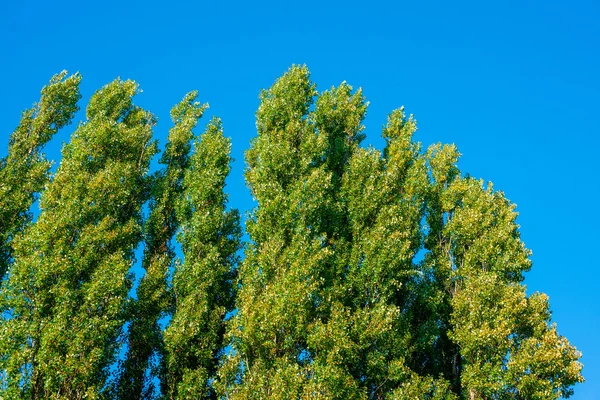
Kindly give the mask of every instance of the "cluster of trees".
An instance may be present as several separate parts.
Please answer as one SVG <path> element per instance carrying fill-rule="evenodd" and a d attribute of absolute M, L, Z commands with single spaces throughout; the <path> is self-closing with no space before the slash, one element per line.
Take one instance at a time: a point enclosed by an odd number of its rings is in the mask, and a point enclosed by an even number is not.
<path fill-rule="evenodd" d="M 79 124 L 63 150 L 60 165 L 53 175 L 41 150 L 57 131 L 69 123 L 78 109 L 80 75 L 54 76 L 33 108 L 25 112 L 10 139 L 8 155 L 0 161 L 0 399 L 139 399 L 551 399 L 569 396 L 581 378 L 580 353 L 551 324 L 547 296 L 538 293 L 527 296 L 522 276 L 530 267 L 529 252 L 520 239 L 514 206 L 488 183 L 462 175 L 457 168 L 458 152 L 455 146 L 435 144 L 424 150 L 413 138 L 417 123 L 401 109 L 391 112 L 382 133 L 386 143 L 383 151 L 361 146 L 367 104 L 361 91 L 344 84 L 319 93 L 304 66 L 294 66 L 260 95 L 256 136 L 246 154 L 246 180 L 257 203 L 246 224 L 249 241 L 243 245 L 239 213 L 228 208 L 225 181 L 230 169 L 230 142 L 216 117 L 198 137 L 192 133 L 206 108 L 191 91 L 170 111 L 173 123 L 157 172 L 148 168 L 159 147 L 153 137 L 154 115 L 134 104 L 136 82 L 115 80 L 93 94 L 86 109 L 86 121 Z M 134 251 L 143 242 L 143 275 L 134 296 L 130 297 Z M 34 221 L 29 209 L 39 196 L 40 212 Z"/>

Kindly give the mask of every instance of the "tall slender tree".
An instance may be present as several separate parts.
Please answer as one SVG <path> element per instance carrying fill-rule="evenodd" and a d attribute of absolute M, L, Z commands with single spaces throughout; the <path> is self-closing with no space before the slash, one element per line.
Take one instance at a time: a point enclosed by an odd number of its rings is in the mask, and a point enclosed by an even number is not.
<path fill-rule="evenodd" d="M 259 205 L 247 227 L 252 240 L 240 271 L 239 312 L 230 324 L 234 350 L 222 367 L 223 395 L 232 398 L 382 398 L 400 381 L 415 380 L 403 361 L 406 329 L 402 327 L 401 310 L 396 301 L 398 289 L 416 271 L 411 261 L 420 246 L 420 224 L 424 194 L 428 183 L 423 157 L 415 158 L 418 152 L 410 141 L 412 121 L 406 121 L 401 111 L 392 114 L 386 133 L 389 143 L 385 160 L 379 152 L 360 148 L 366 104 L 360 90 L 354 92 L 346 83 L 318 95 L 305 67 L 293 67 L 261 96 L 261 104 L 257 116 L 258 135 L 247 154 L 247 180 Z M 405 392 L 440 396 L 448 391 L 444 383 L 437 390 L 431 377 L 416 388 L 406 388 Z"/>
<path fill-rule="evenodd" d="M 216 398 L 213 384 L 219 359 L 222 355 L 224 345 L 225 317 L 234 309 L 236 267 L 238 259 L 237 253 L 240 248 L 241 231 L 238 211 L 227 209 L 227 196 L 224 191 L 226 179 L 230 170 L 230 140 L 224 137 L 221 122 L 218 118 L 213 118 L 200 138 L 195 141 L 195 149 L 183 179 L 182 197 L 176 201 L 176 213 L 181 229 L 178 237 L 184 259 L 176 263 L 173 278 L 173 317 L 164 334 L 165 358 L 162 380 L 162 394 L 169 399 L 193 399 Z"/>
<path fill-rule="evenodd" d="M 313 103 L 316 92 L 305 67 L 293 67 L 267 91 L 263 91 L 257 115 L 258 136 L 246 154 L 247 167 L 246 178 L 258 206 L 246 226 L 252 241 L 248 246 L 244 261 L 240 268 L 241 289 L 237 301 L 238 312 L 229 324 L 233 347 L 232 352 L 221 370 L 221 392 L 227 398 L 252 399 L 271 398 L 299 398 L 308 377 L 307 340 L 309 325 L 314 318 L 315 309 L 313 295 L 320 284 L 318 271 L 324 267 L 329 251 L 322 245 L 326 239 L 319 230 L 321 223 L 319 216 L 327 205 L 326 191 L 331 179 L 320 166 L 325 162 L 326 137 L 315 135 L 313 122 L 309 116 L 309 109 Z"/>
<path fill-rule="evenodd" d="M 24 111 L 19 124 L 11 136 L 9 142 L 8 155 L 0 160 L 0 283 L 12 263 L 12 241 L 16 235 L 22 232 L 24 228 L 31 220 L 30 208 L 37 198 L 40 192 L 49 181 L 50 162 L 46 160 L 41 152 L 46 143 L 62 128 L 70 123 L 73 116 L 78 109 L 77 102 L 80 98 L 79 85 L 81 77 L 78 73 L 67 77 L 68 72 L 64 71 L 52 77 L 49 83 L 42 89 L 40 100 L 30 109 Z"/>
<path fill-rule="evenodd" d="M 151 212 L 145 224 L 145 243 L 144 256 L 142 265 L 145 271 L 137 291 L 137 298 L 131 307 L 130 324 L 128 335 L 128 351 L 120 373 L 117 395 L 121 399 L 154 398 L 156 389 L 155 384 L 160 377 L 160 361 L 152 363 L 152 356 L 162 359 L 164 352 L 162 331 L 158 321 L 172 311 L 172 295 L 168 286 L 169 276 L 175 254 L 171 242 L 180 225 L 176 213 L 176 206 L 183 201 L 183 180 L 189 164 L 189 157 L 193 136 L 193 130 L 208 105 L 196 102 L 197 92 L 190 92 L 171 111 L 171 116 L 174 126 L 170 131 L 166 148 L 160 162 L 165 167 L 156 174 L 153 189 L 153 198 L 150 206 Z"/>
<path fill-rule="evenodd" d="M 137 93 L 137 84 L 131 81 L 116 80 L 94 93 L 86 110 L 87 121 L 79 126 L 63 150 L 63 157 L 54 179 L 41 196 L 41 215 L 29 231 L 15 242 L 15 262 L 1 298 L 7 318 L 3 320 L 0 332 L 2 383 L 0 387 L 2 398 L 53 398 L 57 399 L 100 398 L 105 387 L 110 365 L 114 359 L 118 336 L 124 323 L 124 306 L 131 283 L 128 273 L 134 258 L 134 250 L 141 238 L 141 206 L 148 196 L 147 173 L 150 159 L 157 151 L 152 139 L 153 115 L 134 105 L 131 98 Z"/>
<path fill-rule="evenodd" d="M 428 187 L 428 178 L 425 159 L 420 152 L 420 144 L 412 141 L 417 123 L 400 108 L 391 113 L 382 131 L 386 144 L 383 154 L 372 149 L 358 149 L 349 160 L 343 180 L 341 195 L 346 205 L 349 250 L 348 257 L 340 257 L 344 273 L 338 276 L 337 283 L 339 294 L 338 317 L 329 323 L 346 345 L 345 368 L 361 391 L 362 398 L 376 399 L 393 398 L 453 398 L 447 381 L 440 377 L 420 373 L 410 368 L 410 351 L 412 339 L 409 310 L 414 302 L 414 295 L 420 274 L 415 259 L 422 246 L 424 205 Z M 338 338 L 330 344 L 332 353 L 339 353 Z M 333 390 L 327 398 L 342 398 Z M 316 344 L 325 341 L 317 337 Z"/>

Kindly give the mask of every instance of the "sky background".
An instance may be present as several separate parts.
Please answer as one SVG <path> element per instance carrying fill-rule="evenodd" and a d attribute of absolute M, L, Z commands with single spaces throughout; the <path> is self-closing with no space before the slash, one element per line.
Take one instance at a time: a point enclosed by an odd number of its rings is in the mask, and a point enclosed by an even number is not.
<path fill-rule="evenodd" d="M 416 138 L 426 146 L 435 142 L 456 143 L 463 156 L 459 165 L 463 172 L 491 181 L 517 205 L 523 240 L 533 252 L 533 268 L 524 280 L 529 292 L 542 291 L 548 294 L 559 332 L 582 351 L 586 383 L 576 386 L 574 399 L 600 399 L 600 304 L 598 300 L 600 276 L 600 169 L 598 165 L 600 89 L 600 1 L 406 2 L 399 1 L 335 2 L 316 1 L 278 2 L 171 2 L 133 1 L 78 2 L 21 0 L 0 2 L 0 158 L 6 154 L 9 135 L 18 123 L 21 111 L 31 106 L 51 76 L 64 69 L 83 74 L 81 108 L 96 89 L 118 77 L 137 80 L 143 91 L 135 100 L 160 118 L 155 133 L 163 146 L 170 125 L 169 110 L 188 91 L 196 88 L 211 107 L 201 122 L 202 127 L 213 114 L 222 118 L 226 135 L 232 138 L 234 163 L 228 186 L 230 204 L 245 213 L 254 205 L 243 181 L 243 153 L 256 133 L 254 117 L 260 89 L 268 87 L 292 64 L 307 64 L 320 91 L 345 81 L 357 88 L 362 87 L 370 104 L 366 122 L 366 143 L 382 148 L 381 129 L 389 112 L 402 105 L 419 120 Z M 49 158 L 59 161 L 61 147 L 74 129 L 76 123 L 60 132 L 45 150 Z"/>

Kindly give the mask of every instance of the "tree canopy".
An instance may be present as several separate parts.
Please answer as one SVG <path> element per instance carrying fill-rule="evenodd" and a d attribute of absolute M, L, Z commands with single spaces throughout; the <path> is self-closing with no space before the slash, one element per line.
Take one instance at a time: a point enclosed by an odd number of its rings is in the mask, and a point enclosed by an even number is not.
<path fill-rule="evenodd" d="M 555 399 L 572 395 L 575 383 L 583 382 L 580 354 L 553 325 L 547 296 L 540 292 L 528 295 L 522 280 L 531 267 L 530 252 L 521 241 L 515 206 L 490 183 L 460 172 L 456 145 L 433 144 L 425 149 L 414 137 L 418 123 L 401 108 L 391 112 L 382 130 L 384 149 L 365 146 L 364 121 L 368 104 L 362 93 L 345 82 L 319 93 L 306 66 L 293 66 L 268 89 L 262 91 L 256 118 L 257 134 L 246 153 L 246 181 L 256 202 L 247 219 L 245 244 L 239 211 L 229 208 L 225 183 L 231 167 L 231 146 L 220 119 L 213 118 L 200 136 L 193 132 L 208 105 L 197 102 L 198 94 L 190 91 L 171 111 L 172 127 L 157 170 L 150 170 L 151 160 L 160 152 L 153 133 L 157 117 L 132 102 L 139 90 L 136 82 L 117 79 L 95 92 L 86 108 L 86 120 L 78 125 L 64 149 L 58 170 L 52 174 L 41 150 L 57 131 L 70 123 L 78 109 L 80 75 L 58 74 L 42 90 L 40 101 L 24 114 L 10 139 L 8 154 L 0 163 L 0 398 L 59 399 Z M 136 248 L 143 247 L 141 280 L 133 291 Z M 39 196 L 41 213 L 33 219 L 30 209 Z"/>

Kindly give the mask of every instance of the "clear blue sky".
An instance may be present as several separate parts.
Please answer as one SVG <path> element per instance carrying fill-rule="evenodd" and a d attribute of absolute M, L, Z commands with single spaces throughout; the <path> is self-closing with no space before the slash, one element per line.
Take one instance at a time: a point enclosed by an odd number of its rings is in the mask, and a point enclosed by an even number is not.
<path fill-rule="evenodd" d="M 29 107 L 51 75 L 64 69 L 82 72 L 83 106 L 93 91 L 118 76 L 137 80 L 144 92 L 136 101 L 159 116 L 156 132 L 163 145 L 170 124 L 168 111 L 188 90 L 199 89 L 201 100 L 211 103 L 210 114 L 222 117 L 226 134 L 233 138 L 234 168 L 228 187 L 232 205 L 244 211 L 253 206 L 243 183 L 243 153 L 255 132 L 254 117 L 260 89 L 267 87 L 293 63 L 307 64 L 321 90 L 345 80 L 356 87 L 361 86 L 371 104 L 366 122 L 368 142 L 381 147 L 380 131 L 389 111 L 402 105 L 420 121 L 416 138 L 426 145 L 439 141 L 456 143 L 463 155 L 460 165 L 463 171 L 491 181 L 518 205 L 523 240 L 533 251 L 534 267 L 525 280 L 529 290 L 548 293 L 559 331 L 583 352 L 585 384 L 577 386 L 574 399 L 600 399 L 600 304 L 598 300 L 600 276 L 600 169 L 598 165 L 600 105 L 600 2 L 592 1 L 416 2 L 327 2 L 323 1 L 269 2 L 169 2 L 133 1 L 73 2 L 20 0 L 0 2 L 0 75 L 3 81 L 0 96 L 0 157 L 5 155 L 9 135 L 18 122 L 21 110 Z M 48 156 L 58 161 L 61 143 L 67 140 L 74 127 L 70 125 L 47 149 Z"/>

